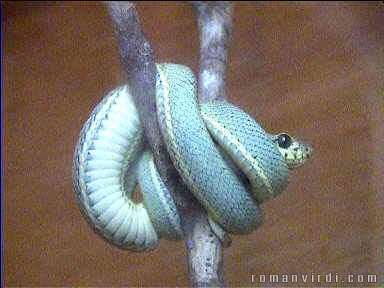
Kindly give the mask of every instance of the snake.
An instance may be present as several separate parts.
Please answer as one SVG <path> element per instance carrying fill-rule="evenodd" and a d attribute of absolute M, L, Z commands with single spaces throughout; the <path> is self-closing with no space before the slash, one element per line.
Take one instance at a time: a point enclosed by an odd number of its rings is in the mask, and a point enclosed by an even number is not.
<path fill-rule="evenodd" d="M 197 98 L 197 81 L 191 69 L 183 65 L 170 63 L 156 64 L 156 115 L 163 140 L 174 166 L 189 189 L 207 211 L 212 229 L 221 239 L 224 232 L 240 235 L 249 234 L 263 223 L 263 214 L 259 207 L 261 203 L 279 194 L 286 188 L 291 170 L 302 165 L 313 151 L 312 147 L 286 133 L 274 134 L 267 133 L 251 116 L 238 107 L 227 101 L 215 101 L 200 103 Z M 161 238 L 177 241 L 185 238 L 181 218 L 174 200 L 164 184 L 156 167 L 153 154 L 146 144 L 143 127 L 128 84 L 110 91 L 94 109 L 82 129 L 74 152 L 73 169 L 73 181 L 79 207 L 83 215 L 93 229 L 108 242 L 120 248 L 135 251 L 153 250 Z M 133 201 L 133 194 L 138 184 L 142 195 L 142 201 Z"/>

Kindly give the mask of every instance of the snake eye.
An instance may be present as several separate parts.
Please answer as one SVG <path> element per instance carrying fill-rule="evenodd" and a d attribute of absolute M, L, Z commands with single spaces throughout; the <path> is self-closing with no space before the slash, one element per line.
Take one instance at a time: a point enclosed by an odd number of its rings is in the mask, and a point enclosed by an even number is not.
<path fill-rule="evenodd" d="M 279 147 L 283 148 L 287 148 L 292 144 L 292 140 L 290 136 L 286 134 L 283 133 L 283 134 L 278 135 L 277 140 Z"/>

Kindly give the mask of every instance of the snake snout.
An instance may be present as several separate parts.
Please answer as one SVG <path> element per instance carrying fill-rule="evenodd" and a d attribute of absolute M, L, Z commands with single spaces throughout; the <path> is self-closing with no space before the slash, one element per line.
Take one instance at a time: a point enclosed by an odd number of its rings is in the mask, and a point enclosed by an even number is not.
<path fill-rule="evenodd" d="M 306 159 L 308 159 L 310 157 L 314 150 L 312 147 L 306 144 L 304 145 L 306 146 L 304 150 L 305 150 L 305 153 L 304 154 Z"/>
<path fill-rule="evenodd" d="M 302 166 L 311 155 L 313 152 L 313 148 L 309 145 L 305 143 L 295 139 L 293 139 L 293 142 L 291 146 L 287 150 L 284 154 L 287 165 L 292 169 L 295 168 Z"/>

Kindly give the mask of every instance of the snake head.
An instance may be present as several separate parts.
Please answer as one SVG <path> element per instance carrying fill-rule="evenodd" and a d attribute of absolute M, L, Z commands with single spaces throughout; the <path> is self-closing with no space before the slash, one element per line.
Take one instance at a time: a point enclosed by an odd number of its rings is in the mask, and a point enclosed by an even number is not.
<path fill-rule="evenodd" d="M 313 148 L 309 146 L 309 145 L 298 140 L 285 133 L 275 135 L 271 135 L 272 140 L 276 145 L 280 152 L 284 158 L 289 169 L 293 169 L 302 165 L 309 157 L 313 153 Z"/>

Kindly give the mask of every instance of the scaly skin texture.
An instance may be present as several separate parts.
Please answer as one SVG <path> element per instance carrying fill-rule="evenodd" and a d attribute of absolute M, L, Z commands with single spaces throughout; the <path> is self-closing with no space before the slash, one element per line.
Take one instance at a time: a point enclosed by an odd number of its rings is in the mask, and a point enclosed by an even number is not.
<path fill-rule="evenodd" d="M 257 204 L 282 192 L 287 184 L 290 169 L 302 164 L 312 151 L 310 147 L 286 135 L 269 135 L 248 115 L 238 108 L 227 102 L 214 102 L 198 105 L 196 97 L 196 83 L 194 75 L 188 67 L 174 64 L 162 64 L 157 66 L 156 84 L 158 120 L 167 149 L 175 166 L 183 180 L 208 212 L 213 229 L 222 239 L 225 235 L 224 231 L 236 234 L 248 234 L 262 224 L 262 213 Z M 75 152 L 74 163 L 74 184 L 81 210 L 95 231 L 111 243 L 121 248 L 140 251 L 154 248 L 161 237 L 177 241 L 184 237 L 180 219 L 175 203 L 162 182 L 149 151 L 144 151 L 143 131 L 127 85 L 110 92 L 95 109 L 84 126 Z M 143 203 L 134 203 L 130 198 L 138 180 L 144 199 Z"/>

